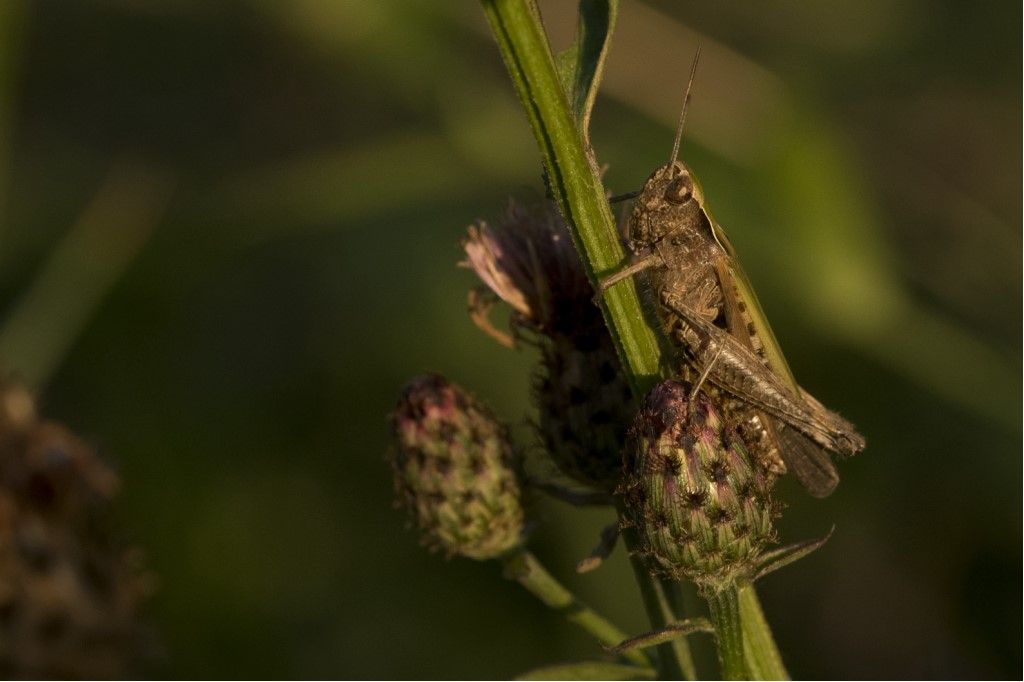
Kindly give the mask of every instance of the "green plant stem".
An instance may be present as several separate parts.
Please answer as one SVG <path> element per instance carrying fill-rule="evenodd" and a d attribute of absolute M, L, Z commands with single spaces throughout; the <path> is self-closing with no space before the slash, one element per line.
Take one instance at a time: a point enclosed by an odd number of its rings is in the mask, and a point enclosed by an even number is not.
<path fill-rule="evenodd" d="M 482 4 L 506 64 L 528 116 L 544 161 L 550 188 L 569 227 L 591 281 L 597 292 L 599 278 L 619 268 L 625 257 L 596 164 L 585 148 L 557 74 L 553 57 L 536 9 L 529 0 L 482 0 Z M 630 281 L 607 290 L 598 300 L 633 392 L 639 396 L 645 394 L 659 378 L 661 352 L 657 337 L 646 323 L 634 282 Z"/>
<path fill-rule="evenodd" d="M 741 622 L 738 590 L 734 585 L 717 593 L 705 595 L 716 634 L 721 675 L 724 680 L 742 680 L 750 678 L 750 672 L 746 664 L 744 648 L 744 634 Z"/>
<path fill-rule="evenodd" d="M 524 548 L 519 547 L 502 558 L 505 576 L 517 581 L 549 607 L 564 614 L 567 619 L 593 635 L 601 643 L 610 646 L 616 645 L 628 638 L 626 634 L 577 598 L 548 572 L 534 555 Z M 631 651 L 622 655 L 627 659 L 637 665 L 650 666 L 650 659 L 641 651 Z"/>
<path fill-rule="evenodd" d="M 741 584 L 738 589 L 739 612 L 743 631 L 745 653 L 748 667 L 752 679 L 769 680 L 788 680 L 789 676 L 765 618 L 756 592 L 752 584 L 747 582 Z"/>
<path fill-rule="evenodd" d="M 527 114 L 545 165 L 551 191 L 565 218 L 595 290 L 599 291 L 599 278 L 621 267 L 625 257 L 593 154 L 585 148 L 558 77 L 551 51 L 535 4 L 529 0 L 481 0 L 502 55 Z M 631 388 L 638 397 L 644 395 L 658 379 L 663 366 L 658 336 L 647 324 L 634 283 L 629 280 L 604 292 L 598 300 Z M 653 628 L 664 627 L 666 612 L 671 613 L 663 586 L 656 584 L 641 566 L 634 566 Z M 659 647 L 659 656 L 678 672 L 692 674 L 693 666 L 688 644 L 681 639 L 677 644 Z M 746 635 L 752 642 L 773 642 L 765 618 L 750 616 L 744 623 Z M 759 645 L 750 652 L 759 657 L 759 669 L 771 670 L 768 650 Z M 742 667 L 743 650 L 738 617 L 727 622 L 736 626 L 735 635 L 740 643 L 737 662 Z M 749 594 L 756 601 L 752 586 L 748 586 Z M 662 676 L 674 677 L 663 669 Z M 632 549 L 627 536 L 627 549 Z"/>
<path fill-rule="evenodd" d="M 543 159 L 551 191 L 567 223 L 595 291 L 599 291 L 599 277 L 620 267 L 625 257 L 596 164 L 584 146 L 556 71 L 554 60 L 535 5 L 527 0 L 482 0 L 482 4 L 509 72 L 525 109 Z M 598 301 L 632 389 L 638 397 L 644 394 L 658 381 L 661 364 L 661 351 L 657 337 L 647 324 L 634 283 L 630 281 L 604 292 Z M 657 629 L 677 619 L 669 606 L 662 586 L 655 582 L 643 567 L 633 563 L 652 627 Z M 663 678 L 676 679 L 686 673 L 693 679 L 693 666 L 687 641 L 681 640 L 658 648 Z M 626 549 L 633 549 L 627 536 Z"/>

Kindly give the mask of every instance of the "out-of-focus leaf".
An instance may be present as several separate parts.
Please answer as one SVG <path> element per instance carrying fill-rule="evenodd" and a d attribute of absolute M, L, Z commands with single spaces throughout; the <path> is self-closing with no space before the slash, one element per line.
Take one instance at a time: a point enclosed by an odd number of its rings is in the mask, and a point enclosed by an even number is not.
<path fill-rule="evenodd" d="M 140 252 L 163 216 L 175 182 L 169 172 L 129 158 L 123 158 L 114 164 L 97 194 L 49 257 L 0 325 L 0 353 L 5 371 L 14 371 L 32 388 L 42 388 L 59 366 L 109 291 Z"/>
<path fill-rule="evenodd" d="M 702 617 L 671 623 L 663 628 L 645 633 L 628 639 L 613 647 L 606 647 L 607 651 L 618 654 L 630 651 L 652 647 L 682 637 L 701 632 L 713 633 L 714 629 L 710 621 Z"/>
<path fill-rule="evenodd" d="M 515 679 L 521 680 L 617 680 L 654 679 L 656 675 L 652 668 L 641 667 L 596 661 L 588 661 L 576 663 L 559 664 L 533 669 Z"/>

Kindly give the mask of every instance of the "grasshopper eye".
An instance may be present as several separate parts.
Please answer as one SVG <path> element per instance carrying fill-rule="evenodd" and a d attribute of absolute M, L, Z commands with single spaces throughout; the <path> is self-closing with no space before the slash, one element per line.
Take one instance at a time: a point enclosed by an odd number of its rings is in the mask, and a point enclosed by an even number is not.
<path fill-rule="evenodd" d="M 667 201 L 677 204 L 683 204 L 687 202 L 692 198 L 693 192 L 692 180 L 688 174 L 684 174 L 670 183 L 665 190 L 664 196 Z"/>

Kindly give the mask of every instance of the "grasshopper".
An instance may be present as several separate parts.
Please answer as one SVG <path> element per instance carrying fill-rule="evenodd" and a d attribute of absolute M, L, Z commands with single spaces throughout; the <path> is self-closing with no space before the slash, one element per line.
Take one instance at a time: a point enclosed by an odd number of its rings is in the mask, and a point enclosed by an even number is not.
<path fill-rule="evenodd" d="M 865 441 L 852 424 L 829 410 L 798 385 L 724 230 L 707 211 L 702 190 L 690 170 L 677 158 L 691 88 L 700 52 L 699 47 L 692 67 L 669 163 L 655 169 L 639 192 L 624 197 L 636 199 L 626 229 L 633 262 L 600 283 L 603 290 L 630 276 L 637 276 L 655 298 L 654 307 L 667 334 L 681 347 L 685 373 L 699 373 L 698 388 L 706 381 L 718 392 L 725 410 L 759 458 L 771 471 L 791 471 L 813 496 L 824 497 L 831 493 L 839 481 L 830 453 L 848 457 L 865 448 Z"/>

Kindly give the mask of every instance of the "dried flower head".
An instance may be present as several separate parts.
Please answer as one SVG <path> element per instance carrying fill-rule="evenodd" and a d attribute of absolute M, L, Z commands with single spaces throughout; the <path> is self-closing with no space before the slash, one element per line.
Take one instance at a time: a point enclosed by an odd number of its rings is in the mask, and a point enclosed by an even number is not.
<path fill-rule="evenodd" d="M 711 401 L 702 392 L 691 397 L 689 384 L 667 380 L 654 388 L 646 397 L 631 430 L 625 451 L 623 479 L 618 491 L 624 506 L 623 523 L 636 529 L 640 540 L 638 551 L 653 573 L 674 579 L 691 579 L 704 591 L 717 592 L 742 578 L 754 578 L 763 549 L 776 540 L 772 520 L 776 513 L 769 484 L 754 465 L 737 433 L 726 427 Z"/>
<path fill-rule="evenodd" d="M 108 678 L 129 675 L 133 664 L 148 653 L 147 634 L 139 622 L 139 610 L 151 591 L 152 579 L 139 569 L 140 553 L 117 546 L 106 529 L 106 513 L 119 485 L 116 475 L 79 439 L 60 424 L 38 420 L 31 396 L 21 386 L 0 383 L 0 668 L 7 677 Z"/>
<path fill-rule="evenodd" d="M 494 417 L 488 408 L 458 386 L 437 375 L 424 375 L 411 380 L 403 390 L 392 419 L 395 442 L 392 457 L 398 501 L 406 508 L 421 531 L 424 543 L 433 549 L 481 560 L 494 558 L 515 547 L 520 541 L 523 528 L 523 514 L 516 456 L 505 427 Z"/>
<path fill-rule="evenodd" d="M 593 309 L 593 291 L 563 220 L 553 205 L 548 203 L 536 208 L 527 208 L 512 200 L 501 220 L 492 226 L 482 222 L 469 228 L 469 233 L 463 244 L 469 266 L 489 289 L 509 305 L 518 314 L 518 322 L 545 333 L 571 333 L 580 304 Z"/>
<path fill-rule="evenodd" d="M 534 382 L 534 396 L 539 412 L 538 427 L 540 439 L 562 473 L 586 485 L 610 491 L 615 486 L 621 467 L 620 448 L 634 410 L 634 401 L 621 372 L 621 366 L 599 308 L 593 302 L 594 293 L 561 215 L 550 202 L 530 210 L 512 201 L 503 218 L 491 226 L 482 223 L 470 229 L 464 244 L 468 264 L 493 293 L 512 307 L 514 328 L 533 331 L 533 339 L 541 350 L 541 363 Z M 486 319 L 486 308 L 471 311 L 477 324 L 494 337 L 503 338 Z M 478 295 L 470 300 L 483 301 Z"/>

